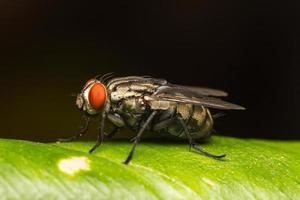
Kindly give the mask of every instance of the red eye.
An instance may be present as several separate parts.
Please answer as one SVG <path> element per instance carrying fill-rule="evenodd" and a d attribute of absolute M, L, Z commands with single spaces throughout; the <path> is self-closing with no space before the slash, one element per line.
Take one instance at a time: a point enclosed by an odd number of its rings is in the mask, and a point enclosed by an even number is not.
<path fill-rule="evenodd" d="M 89 101 L 89 102 L 92 108 L 96 109 L 96 110 L 100 108 L 104 105 L 106 98 L 106 89 L 104 85 L 100 83 L 95 83 L 91 88 L 89 92 L 89 97 L 88 95 Z"/>

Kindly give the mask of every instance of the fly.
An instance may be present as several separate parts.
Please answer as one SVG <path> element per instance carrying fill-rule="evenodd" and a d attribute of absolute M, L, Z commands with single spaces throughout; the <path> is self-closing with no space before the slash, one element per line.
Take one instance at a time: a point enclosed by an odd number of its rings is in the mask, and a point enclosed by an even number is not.
<path fill-rule="evenodd" d="M 206 156 L 217 159 L 225 157 L 225 154 L 221 155 L 215 155 L 206 151 L 196 144 L 196 140 L 209 138 L 213 130 L 214 118 L 209 109 L 230 110 L 244 110 L 245 108 L 241 106 L 221 100 L 219 97 L 224 97 L 228 95 L 224 91 L 207 88 L 187 86 L 172 84 L 163 79 L 159 79 L 146 76 L 131 76 L 125 77 L 111 78 L 111 73 L 88 80 L 79 94 L 77 95 L 76 104 L 79 109 L 83 111 L 85 120 L 85 124 L 76 135 L 66 139 L 60 139 L 59 141 L 64 142 L 76 140 L 87 132 L 91 116 L 101 116 L 101 126 L 97 141 L 93 147 L 88 151 L 91 153 L 99 147 L 103 142 L 105 138 L 110 138 L 122 128 L 127 127 L 138 133 L 132 140 L 133 145 L 127 159 L 123 162 L 128 165 L 134 154 L 136 147 L 142 136 L 145 130 L 151 130 L 157 132 L 166 132 L 174 136 L 187 139 L 191 147 L 200 153 Z M 111 133 L 105 134 L 104 129 L 106 120 L 108 120 L 115 126 Z"/>

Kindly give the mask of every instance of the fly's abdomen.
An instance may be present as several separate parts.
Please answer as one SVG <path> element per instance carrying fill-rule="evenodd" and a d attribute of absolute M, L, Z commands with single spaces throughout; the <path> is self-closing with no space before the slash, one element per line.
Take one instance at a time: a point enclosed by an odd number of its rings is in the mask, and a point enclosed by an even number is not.
<path fill-rule="evenodd" d="M 178 115 L 183 118 L 187 126 L 189 132 L 193 139 L 204 139 L 210 136 L 210 134 L 213 128 L 213 119 L 208 109 L 203 107 L 188 105 L 177 106 L 177 114 L 175 115 Z M 181 125 L 178 121 L 174 120 L 167 128 L 167 132 L 175 136 L 183 138 L 186 138 L 186 136 L 183 129 Z"/>
<path fill-rule="evenodd" d="M 194 139 L 204 139 L 210 136 L 211 133 L 213 129 L 213 119 L 209 110 L 209 109 L 202 107 L 196 107 L 188 123 L 187 124 L 189 131 L 191 135 Z"/>

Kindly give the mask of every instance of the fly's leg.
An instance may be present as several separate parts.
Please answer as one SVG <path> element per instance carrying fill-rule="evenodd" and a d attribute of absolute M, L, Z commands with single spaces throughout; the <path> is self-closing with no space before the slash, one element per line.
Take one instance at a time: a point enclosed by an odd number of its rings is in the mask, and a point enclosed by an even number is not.
<path fill-rule="evenodd" d="M 217 113 L 211 116 L 214 120 L 215 119 L 225 116 L 225 113 Z"/>
<path fill-rule="evenodd" d="M 102 114 L 101 122 L 100 127 L 101 125 L 100 130 L 100 132 L 99 132 L 96 144 L 89 150 L 89 153 L 91 153 L 99 147 L 103 142 L 105 134 L 104 131 L 104 127 L 107 115 L 105 111 L 103 111 Z"/>
<path fill-rule="evenodd" d="M 197 145 L 197 143 L 195 142 L 190 134 L 184 121 L 182 118 L 178 117 L 179 122 L 180 122 L 189 141 L 190 145 L 190 147 L 192 147 L 198 152 L 208 157 L 216 159 L 222 158 L 226 156 L 225 154 L 219 155 L 215 155 L 208 152 L 203 149 Z"/>
<path fill-rule="evenodd" d="M 144 131 L 147 127 L 151 121 L 157 113 L 157 111 L 153 111 L 148 118 L 141 128 L 138 133 L 133 139 L 133 145 L 131 150 L 127 158 L 124 162 L 124 164 L 128 164 L 131 160 L 133 156 L 137 145 L 140 140 L 141 137 Z"/>
<path fill-rule="evenodd" d="M 70 142 L 78 139 L 82 136 L 88 131 L 88 127 L 90 122 L 90 118 L 85 115 L 83 115 L 84 121 L 84 123 L 80 128 L 79 132 L 75 135 L 69 138 L 64 138 L 58 139 L 58 142 Z"/>
<path fill-rule="evenodd" d="M 120 128 L 118 127 L 114 127 L 114 128 L 111 133 L 107 134 L 104 133 L 105 138 L 109 139 L 110 138 L 114 136 L 118 131 Z M 94 151 L 101 145 L 103 141 L 102 142 L 98 140 L 97 140 L 96 144 L 89 150 L 89 153 L 92 153 Z M 99 136 L 98 137 L 99 139 Z"/>

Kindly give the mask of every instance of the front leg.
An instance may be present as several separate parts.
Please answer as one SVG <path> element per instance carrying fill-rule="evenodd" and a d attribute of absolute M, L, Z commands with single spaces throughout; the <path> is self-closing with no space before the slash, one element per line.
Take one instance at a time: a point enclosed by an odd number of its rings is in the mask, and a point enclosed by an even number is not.
<path fill-rule="evenodd" d="M 99 132 L 96 144 L 89 150 L 89 153 L 91 153 L 99 147 L 103 142 L 105 133 L 104 132 L 104 128 L 107 115 L 104 109 L 102 112 L 101 125 L 100 123 L 101 128 L 100 126 L 100 132 Z"/>
<path fill-rule="evenodd" d="M 58 142 L 70 142 L 78 139 L 82 136 L 88 131 L 88 127 L 90 122 L 90 118 L 88 116 L 84 115 L 83 114 L 84 122 L 84 123 L 80 128 L 79 132 L 75 135 L 69 138 L 64 138 L 58 139 Z"/>

